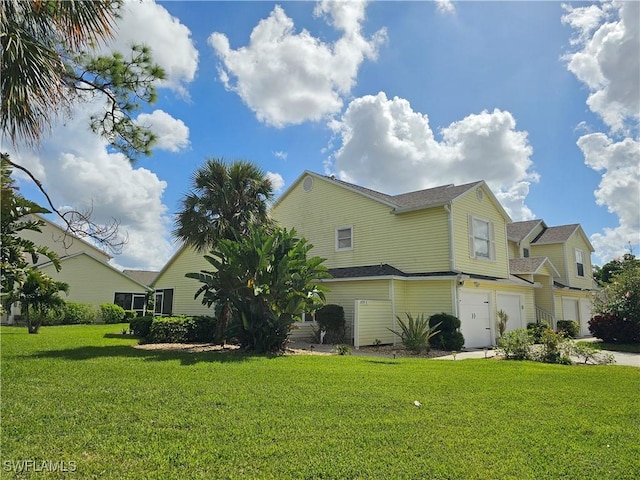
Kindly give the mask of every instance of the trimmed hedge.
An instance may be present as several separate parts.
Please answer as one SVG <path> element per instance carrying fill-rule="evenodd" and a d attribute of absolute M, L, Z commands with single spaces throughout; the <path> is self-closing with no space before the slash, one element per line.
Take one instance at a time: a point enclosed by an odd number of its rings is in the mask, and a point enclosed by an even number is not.
<path fill-rule="evenodd" d="M 60 311 L 50 311 L 42 320 L 42 325 L 45 326 L 78 324 L 86 324 L 97 323 L 98 317 L 98 312 L 95 306 L 89 303 L 66 302 L 64 308 Z"/>
<path fill-rule="evenodd" d="M 147 338 L 149 335 L 154 316 L 141 316 L 135 318 L 130 321 L 130 329 L 133 335 L 143 338 Z"/>
<path fill-rule="evenodd" d="M 440 323 L 437 329 L 439 332 L 429 340 L 430 346 L 436 349 L 455 351 L 458 351 L 462 349 L 465 341 L 463 335 L 460 331 L 461 321 L 456 317 L 452 315 L 444 313 L 439 313 L 431 316 L 429 320 L 429 325 L 432 327 Z"/>
<path fill-rule="evenodd" d="M 579 335 L 580 327 L 578 322 L 574 320 L 557 320 L 557 327 L 558 333 L 561 333 L 566 336 L 571 338 L 575 338 Z"/>
<path fill-rule="evenodd" d="M 121 307 L 112 303 L 101 303 L 100 306 L 100 318 L 104 324 L 113 324 L 120 323 L 124 322 L 125 316 L 125 310 Z"/>
<path fill-rule="evenodd" d="M 195 317 L 153 317 L 147 335 L 143 335 L 148 320 L 140 321 L 136 328 L 131 327 L 134 332 L 139 331 L 150 343 L 210 343 L 214 341 L 216 326 L 216 319 L 208 316 L 199 316 Z M 131 325 L 135 325 L 133 321 Z"/>

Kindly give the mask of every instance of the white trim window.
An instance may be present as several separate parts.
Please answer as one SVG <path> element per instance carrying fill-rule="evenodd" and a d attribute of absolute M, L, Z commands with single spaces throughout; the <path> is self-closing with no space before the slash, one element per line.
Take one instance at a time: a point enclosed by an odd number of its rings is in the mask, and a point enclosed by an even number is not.
<path fill-rule="evenodd" d="M 584 253 L 582 250 L 576 249 L 575 252 L 576 269 L 576 273 L 578 277 L 583 277 L 585 276 L 584 267 Z"/>
<path fill-rule="evenodd" d="M 469 216 L 469 238 L 470 256 L 473 258 L 490 261 L 495 260 L 495 242 L 494 227 L 492 222 L 480 218 Z"/>
<path fill-rule="evenodd" d="M 342 251 L 349 250 L 353 249 L 353 226 L 344 226 L 336 228 L 335 233 L 335 247 L 336 251 Z"/>

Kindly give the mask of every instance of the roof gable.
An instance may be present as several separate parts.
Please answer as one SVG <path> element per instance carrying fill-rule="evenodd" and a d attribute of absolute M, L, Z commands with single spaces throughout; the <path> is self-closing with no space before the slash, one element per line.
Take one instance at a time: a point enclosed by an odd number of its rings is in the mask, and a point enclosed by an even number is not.
<path fill-rule="evenodd" d="M 104 268 L 107 268 L 111 270 L 121 276 L 128 281 L 132 282 L 146 290 L 149 290 L 149 287 L 130 277 L 111 265 L 98 259 L 89 253 L 87 252 L 79 252 L 74 254 L 66 256 L 60 258 L 61 263 L 73 261 L 75 259 L 83 256 L 87 257 Z M 51 266 L 54 262 L 48 261 L 43 263 L 36 266 L 39 269 Z"/>
<path fill-rule="evenodd" d="M 305 170 L 296 180 L 274 203 L 272 208 L 276 207 L 307 176 L 336 185 L 381 203 L 393 209 L 393 213 L 401 213 L 444 205 L 452 202 L 471 191 L 479 185 L 483 185 L 490 194 L 492 201 L 507 219 L 511 220 L 503 207 L 483 180 L 456 186 L 451 184 L 400 194 L 396 195 L 389 195 L 338 179 L 333 176 L 324 176 Z"/>
<path fill-rule="evenodd" d="M 593 247 L 580 224 L 570 224 L 561 226 L 549 227 L 542 231 L 531 243 L 533 245 L 542 245 L 562 243 L 566 242 L 576 233 L 581 236 L 583 240 L 592 253 L 594 251 Z"/>
<path fill-rule="evenodd" d="M 507 233 L 508 239 L 512 241 L 519 242 L 525 239 L 538 225 L 542 224 L 543 229 L 547 227 L 542 220 L 530 220 L 526 221 L 514 222 L 507 225 Z"/>
<path fill-rule="evenodd" d="M 559 273 L 555 267 L 547 257 L 530 257 L 526 258 L 509 259 L 509 269 L 510 273 L 515 275 L 522 274 L 535 274 L 540 273 L 541 269 L 546 265 L 547 268 L 552 271 L 555 277 L 560 277 Z"/>
<path fill-rule="evenodd" d="M 31 214 L 39 220 L 43 222 L 49 227 L 60 232 L 60 235 L 64 237 L 70 237 L 73 242 L 79 241 L 82 246 L 85 246 L 95 253 L 99 254 L 100 256 L 104 256 L 108 259 L 110 259 L 113 257 L 98 247 L 70 232 L 69 232 L 60 226 L 40 214 Z"/>

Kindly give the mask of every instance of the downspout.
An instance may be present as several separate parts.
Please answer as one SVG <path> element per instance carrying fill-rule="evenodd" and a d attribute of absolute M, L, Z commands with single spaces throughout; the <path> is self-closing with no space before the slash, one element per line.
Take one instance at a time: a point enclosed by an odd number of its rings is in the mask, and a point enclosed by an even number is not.
<path fill-rule="evenodd" d="M 390 280 L 390 292 L 389 292 L 392 304 L 392 326 L 394 330 L 397 330 L 396 319 L 395 296 L 395 289 L 394 280 L 392 277 Z M 397 337 L 394 333 L 393 342 L 394 347 L 396 344 L 396 339 Z"/>
<path fill-rule="evenodd" d="M 451 203 L 443 205 L 448 217 L 448 227 L 450 267 L 451 272 L 455 272 L 454 238 L 452 209 L 451 208 Z M 452 287 L 452 311 L 454 316 L 458 317 L 459 291 L 460 286 L 465 283 L 460 278 L 456 278 Z"/>

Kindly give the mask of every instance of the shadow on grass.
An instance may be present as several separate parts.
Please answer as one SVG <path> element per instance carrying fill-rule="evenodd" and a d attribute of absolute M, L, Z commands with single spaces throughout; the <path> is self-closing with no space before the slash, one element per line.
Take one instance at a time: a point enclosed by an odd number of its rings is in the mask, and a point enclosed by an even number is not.
<path fill-rule="evenodd" d="M 53 350 L 37 352 L 29 355 L 23 355 L 23 358 L 41 358 L 75 360 L 79 361 L 100 358 L 115 357 L 141 359 L 147 361 L 172 361 L 179 360 L 182 365 L 193 365 L 200 362 L 221 363 L 243 362 L 251 359 L 252 355 L 235 351 L 231 352 L 219 352 L 215 351 L 205 352 L 193 352 L 162 350 L 148 350 L 135 348 L 129 345 L 115 345 L 113 346 L 89 346 L 72 348 L 60 350 Z"/>
<path fill-rule="evenodd" d="M 394 360 L 371 359 L 367 359 L 363 362 L 370 363 L 378 364 L 391 365 L 398 365 L 399 363 L 398 361 Z"/>

